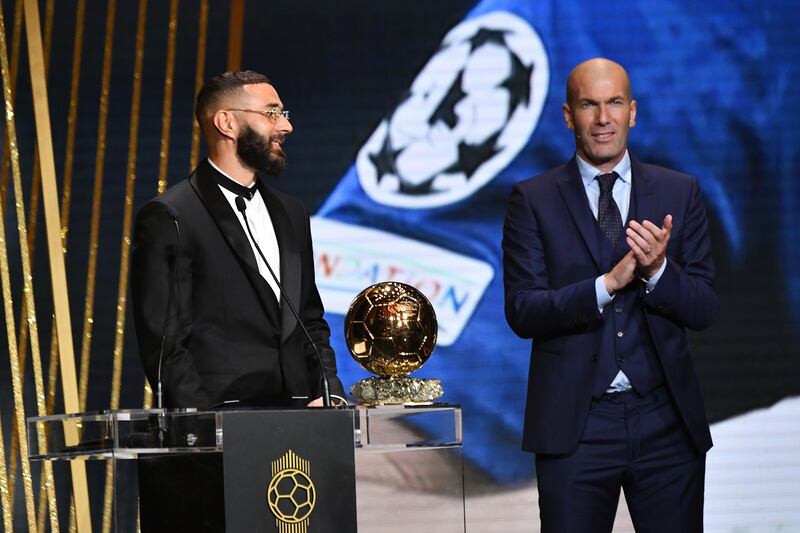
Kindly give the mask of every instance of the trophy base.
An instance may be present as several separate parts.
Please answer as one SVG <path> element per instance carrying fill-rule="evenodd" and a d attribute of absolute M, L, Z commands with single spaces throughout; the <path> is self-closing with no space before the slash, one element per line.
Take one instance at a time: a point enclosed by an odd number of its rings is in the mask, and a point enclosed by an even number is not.
<path fill-rule="evenodd" d="M 350 393 L 360 402 L 369 406 L 386 405 L 423 405 L 431 403 L 443 394 L 443 389 L 440 381 L 436 379 L 421 379 L 401 376 L 387 378 L 371 377 L 355 383 L 350 389 Z"/>

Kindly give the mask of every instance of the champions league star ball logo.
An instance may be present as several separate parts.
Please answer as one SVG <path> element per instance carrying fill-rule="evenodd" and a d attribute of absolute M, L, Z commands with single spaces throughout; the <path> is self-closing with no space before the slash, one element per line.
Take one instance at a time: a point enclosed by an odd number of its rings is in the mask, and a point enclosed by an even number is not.
<path fill-rule="evenodd" d="M 542 42 L 525 20 L 506 12 L 494 12 L 462 22 L 447 34 L 441 47 L 417 76 L 405 98 L 380 125 L 359 152 L 356 163 L 361 185 L 372 199 L 386 205 L 409 208 L 427 208 L 449 204 L 469 196 L 499 173 L 523 148 L 536 125 L 545 100 L 549 75 L 547 59 Z"/>

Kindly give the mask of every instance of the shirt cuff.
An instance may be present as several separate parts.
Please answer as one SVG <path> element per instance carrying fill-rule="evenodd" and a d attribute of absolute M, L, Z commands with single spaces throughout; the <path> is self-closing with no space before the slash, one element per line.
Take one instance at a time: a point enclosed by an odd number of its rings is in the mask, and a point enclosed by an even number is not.
<path fill-rule="evenodd" d="M 614 298 L 614 296 L 610 295 L 607 290 L 605 286 L 604 279 L 604 274 L 595 279 L 595 288 L 598 311 L 602 314 L 603 309 L 605 305 L 609 304 Z"/>
<path fill-rule="evenodd" d="M 646 285 L 645 288 L 647 293 L 649 293 L 655 289 L 656 285 L 660 279 L 666 269 L 667 259 L 665 259 L 657 273 L 653 275 L 650 279 L 644 280 Z"/>

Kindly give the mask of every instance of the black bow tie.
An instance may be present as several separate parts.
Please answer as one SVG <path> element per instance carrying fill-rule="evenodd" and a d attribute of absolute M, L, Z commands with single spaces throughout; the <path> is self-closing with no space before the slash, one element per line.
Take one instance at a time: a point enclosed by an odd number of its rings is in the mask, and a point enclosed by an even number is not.
<path fill-rule="evenodd" d="M 213 174 L 218 185 L 239 196 L 243 197 L 249 201 L 253 198 L 258 189 L 257 185 L 258 177 L 251 187 L 244 186 L 222 174 L 219 172 L 214 172 Z"/>

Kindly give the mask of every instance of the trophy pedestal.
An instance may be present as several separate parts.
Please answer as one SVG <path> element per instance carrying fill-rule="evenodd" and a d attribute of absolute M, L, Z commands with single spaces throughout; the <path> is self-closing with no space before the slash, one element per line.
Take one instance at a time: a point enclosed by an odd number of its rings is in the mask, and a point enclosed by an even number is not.
<path fill-rule="evenodd" d="M 359 402 L 369 406 L 384 405 L 428 405 L 443 395 L 442 383 L 436 379 L 422 379 L 405 376 L 387 377 L 388 378 L 373 377 L 362 380 L 356 383 L 351 387 L 350 392 Z"/>

